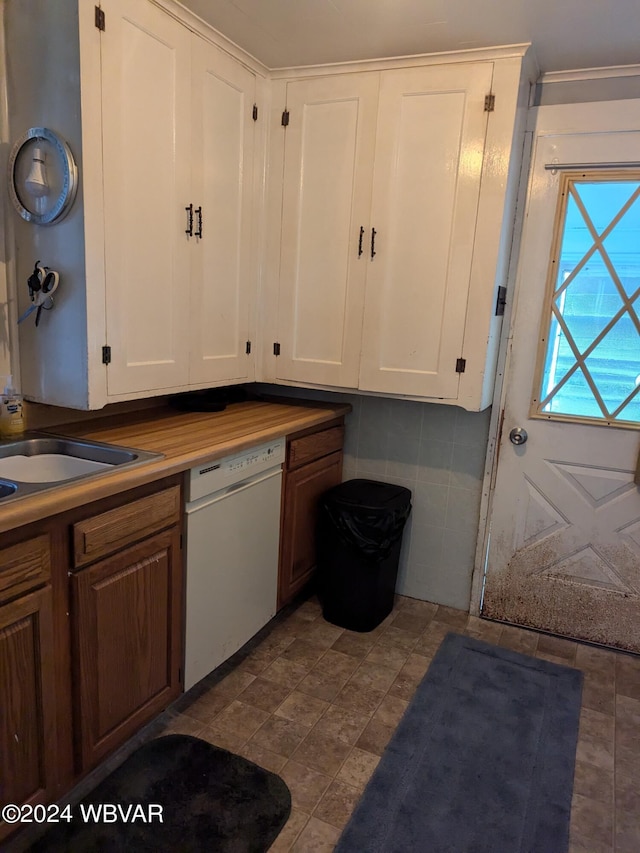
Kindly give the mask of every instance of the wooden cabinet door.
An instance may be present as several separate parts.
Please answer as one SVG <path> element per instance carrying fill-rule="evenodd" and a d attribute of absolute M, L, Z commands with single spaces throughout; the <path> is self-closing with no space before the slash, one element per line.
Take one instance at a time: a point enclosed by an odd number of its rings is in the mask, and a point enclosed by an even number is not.
<path fill-rule="evenodd" d="M 174 527 L 74 574 L 71 578 L 75 656 L 75 719 L 82 770 L 86 770 L 123 742 L 138 728 L 166 707 L 180 692 L 182 597 L 182 580 L 179 529 Z"/>
<path fill-rule="evenodd" d="M 285 478 L 283 504 L 278 601 L 279 608 L 291 601 L 311 579 L 316 566 L 315 532 L 318 500 L 324 492 L 341 482 L 342 474 L 342 451 L 338 451 L 287 473 Z"/>
<path fill-rule="evenodd" d="M 203 39 L 194 37 L 192 56 L 193 80 L 192 99 L 193 111 L 192 197 L 195 208 L 195 228 L 201 235 L 193 239 L 191 264 L 190 357 L 189 384 L 218 383 L 253 379 L 253 354 L 248 352 L 250 303 L 257 282 L 256 253 L 253 245 L 252 224 L 255 121 L 253 117 L 256 83 L 254 74 L 230 56 Z"/>
<path fill-rule="evenodd" d="M 56 700 L 54 678 L 52 610 L 52 588 L 47 586 L 0 607 L 0 692 L 2 709 L 0 713 L 0 804 L 44 803 L 53 799 L 56 765 L 55 717 Z M 16 828 L 0 822 L 0 840 Z"/>
<path fill-rule="evenodd" d="M 357 386 L 365 276 L 370 262 L 369 239 L 369 217 L 378 81 L 378 73 L 358 73 L 290 82 L 287 86 L 288 124 L 284 130 L 285 136 L 278 326 L 279 356 L 276 360 L 276 379 L 349 387 Z"/>
<path fill-rule="evenodd" d="M 371 226 L 376 229 L 375 256 L 368 269 L 359 388 L 364 390 L 449 399 L 457 398 L 459 381 L 457 360 L 461 358 L 488 116 L 483 103 L 491 88 L 493 62 L 486 62 L 385 71 L 381 77 L 371 219 Z"/>
<path fill-rule="evenodd" d="M 186 386 L 188 380 L 189 238 L 186 233 L 188 215 L 185 208 L 193 202 L 190 192 L 190 73 L 191 35 L 188 29 L 147 0 L 105 0 L 106 27 L 101 36 L 105 254 L 107 341 L 111 349 L 111 361 L 107 369 L 108 397 Z"/>

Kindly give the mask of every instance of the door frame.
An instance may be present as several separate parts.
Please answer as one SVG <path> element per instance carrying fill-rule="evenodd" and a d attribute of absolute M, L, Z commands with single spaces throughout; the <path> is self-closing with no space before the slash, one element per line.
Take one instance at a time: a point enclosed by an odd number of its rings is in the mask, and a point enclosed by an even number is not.
<path fill-rule="evenodd" d="M 511 365 L 513 330 L 518 304 L 518 297 L 524 274 L 520 264 L 523 243 L 527 236 L 527 223 L 537 139 L 543 136 L 640 130 L 640 99 L 620 100 L 551 105 L 531 108 L 528 116 L 514 227 L 514 235 L 507 277 L 507 301 L 501 334 L 484 475 L 477 544 L 472 577 L 470 614 L 480 616 L 485 576 L 489 552 L 492 509 L 506 397 L 507 383 L 506 379 Z"/>

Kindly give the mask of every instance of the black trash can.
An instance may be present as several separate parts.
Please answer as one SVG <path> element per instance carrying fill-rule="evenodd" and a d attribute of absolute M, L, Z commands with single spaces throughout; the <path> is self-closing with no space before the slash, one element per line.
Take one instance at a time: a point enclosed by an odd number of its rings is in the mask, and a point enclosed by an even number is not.
<path fill-rule="evenodd" d="M 411 510 L 411 491 L 403 487 L 381 482 L 361 479 L 352 479 L 332 488 L 322 496 L 319 503 L 317 537 L 317 576 L 318 594 L 325 619 L 334 624 L 354 631 L 363 632 L 373 630 L 393 609 L 403 529 Z"/>

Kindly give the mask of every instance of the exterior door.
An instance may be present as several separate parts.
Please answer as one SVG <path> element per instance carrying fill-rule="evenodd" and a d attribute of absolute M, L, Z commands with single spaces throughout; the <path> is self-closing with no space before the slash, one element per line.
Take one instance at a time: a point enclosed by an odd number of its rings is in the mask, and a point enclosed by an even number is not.
<path fill-rule="evenodd" d="M 371 220 L 375 241 L 368 268 L 359 387 L 364 390 L 450 399 L 457 398 L 460 374 L 456 369 L 462 350 L 488 115 L 485 109 L 485 97 L 491 90 L 493 62 L 391 70 L 381 75 Z"/>
<path fill-rule="evenodd" d="M 252 238 L 254 127 L 255 75 L 237 61 L 203 39 L 193 37 L 193 180 L 194 228 L 196 235 L 192 240 L 191 329 L 190 385 L 252 379 L 253 354 L 247 353 L 249 336 L 249 301 L 256 278 L 256 266 Z"/>
<path fill-rule="evenodd" d="M 107 282 L 107 343 L 111 348 L 111 362 L 107 369 L 108 397 L 187 385 L 189 344 L 188 325 L 189 254 L 186 206 L 190 205 L 190 57 L 191 35 L 188 29 L 147 0 L 109 0 L 103 4 L 108 24 L 101 36 L 104 188 L 105 266 Z"/>
<path fill-rule="evenodd" d="M 292 82 L 287 85 L 287 107 L 289 118 L 285 133 L 278 327 L 279 356 L 276 360 L 276 379 L 346 387 L 357 387 L 365 280 L 369 261 L 369 211 L 374 150 L 377 94 L 379 77 L 378 73 L 355 73 Z"/>
<path fill-rule="evenodd" d="M 541 108 L 539 112 L 503 397 L 503 420 L 494 485 L 482 614 L 488 617 L 640 653 L 640 493 L 634 479 L 640 444 L 640 321 L 640 170 L 631 168 L 613 169 L 609 164 L 637 162 L 640 149 L 640 100 L 608 105 L 600 104 Z M 527 430 L 527 443 L 513 444 L 509 434 L 516 428 Z M 561 164 L 588 164 L 587 168 L 563 169 Z"/>

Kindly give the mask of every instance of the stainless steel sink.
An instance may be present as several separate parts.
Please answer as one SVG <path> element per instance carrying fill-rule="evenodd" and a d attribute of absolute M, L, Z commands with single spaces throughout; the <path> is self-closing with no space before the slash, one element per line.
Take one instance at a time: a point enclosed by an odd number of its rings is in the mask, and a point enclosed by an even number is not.
<path fill-rule="evenodd" d="M 82 439 L 28 432 L 22 439 L 0 441 L 0 502 L 9 501 L 69 483 L 82 480 L 125 467 L 130 467 L 161 458 L 162 454 Z"/>
<path fill-rule="evenodd" d="M 17 490 L 17 485 L 11 482 L 0 481 L 0 500 L 4 498 L 12 496 Z"/>

